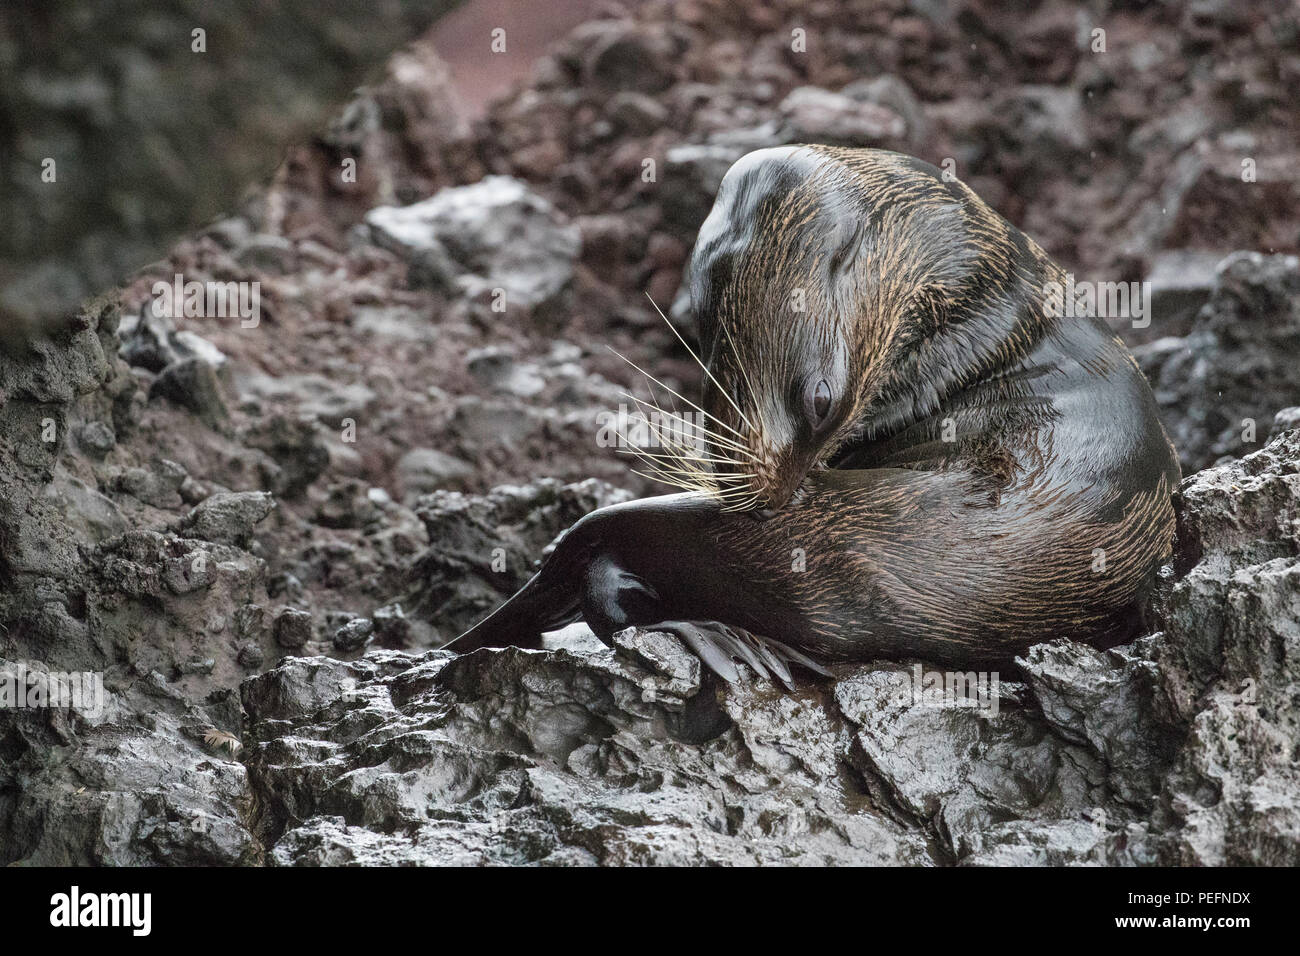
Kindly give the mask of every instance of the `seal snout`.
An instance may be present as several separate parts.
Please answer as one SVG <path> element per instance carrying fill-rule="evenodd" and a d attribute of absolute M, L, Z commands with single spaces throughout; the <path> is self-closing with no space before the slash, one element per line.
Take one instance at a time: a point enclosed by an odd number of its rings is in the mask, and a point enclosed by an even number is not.
<path fill-rule="evenodd" d="M 759 522 L 769 521 L 784 511 L 801 504 L 807 496 L 807 468 L 800 461 L 781 474 L 775 486 L 770 485 L 756 495 L 756 504 L 747 512 Z"/>

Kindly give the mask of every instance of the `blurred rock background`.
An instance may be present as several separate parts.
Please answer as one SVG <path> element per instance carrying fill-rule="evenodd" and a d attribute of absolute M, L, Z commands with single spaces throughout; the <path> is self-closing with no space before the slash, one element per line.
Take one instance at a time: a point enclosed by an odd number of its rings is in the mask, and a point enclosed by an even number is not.
<path fill-rule="evenodd" d="M 125 274 L 156 258 L 176 236 L 230 209 L 248 186 L 273 171 L 284 145 L 310 135 L 345 96 L 383 63 L 396 47 L 422 32 L 456 0 L 384 0 L 364 5 L 333 0 L 214 4 L 198 0 L 161 0 L 145 4 L 121 0 L 87 3 L 11 0 L 0 15 L 0 215 L 8 225 L 0 236 L 0 319 L 13 338 L 19 324 L 53 323 L 85 297 L 115 285 Z"/>
<path fill-rule="evenodd" d="M 1296 863 L 1300 858 L 1297 758 L 1300 616 L 1300 376 L 1300 113 L 1300 29 L 1294 8 L 1267 3 L 675 2 L 464 5 L 407 46 L 442 4 L 320 5 L 282 21 L 256 4 L 231 4 L 220 20 L 181 1 L 143 5 L 15 4 L 0 15 L 0 194 L 10 225 L 0 249 L 5 351 L 0 352 L 0 667 L 102 672 L 110 695 L 105 713 L 0 709 L 0 863 L 504 862 Z M 1145 609 L 1149 634 L 1106 653 L 1063 642 L 1034 647 L 1005 683 L 999 714 L 903 699 L 908 663 L 848 669 L 791 697 L 763 684 L 719 687 L 670 642 L 633 632 L 618 656 L 577 629 L 542 651 L 451 656 L 436 649 L 521 584 L 554 536 L 591 508 L 654 490 L 597 440 L 600 418 L 646 388 L 608 345 L 690 396 L 697 372 L 649 301 L 688 326 L 681 270 L 723 171 L 748 149 L 803 140 L 900 149 L 950 169 L 1084 280 L 1152 282 L 1151 325 L 1116 324 L 1151 380 L 1184 466 L 1177 554 Z M 184 280 L 259 284 L 260 320 L 154 314 L 154 284 Z M 190 53 L 191 24 L 207 22 L 208 54 Z M 204 741 L 211 728 L 243 741 L 237 754 Z M 63 156 L 55 184 L 38 179 L 44 154 Z M 31 324 L 72 313 L 43 336 Z"/>

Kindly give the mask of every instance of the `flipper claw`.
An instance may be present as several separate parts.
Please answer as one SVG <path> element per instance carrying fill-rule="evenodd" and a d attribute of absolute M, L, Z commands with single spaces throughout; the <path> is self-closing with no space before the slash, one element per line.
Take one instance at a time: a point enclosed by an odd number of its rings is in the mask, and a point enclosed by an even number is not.
<path fill-rule="evenodd" d="M 646 628 L 672 634 L 682 640 L 711 671 L 731 683 L 738 683 L 741 675 L 734 661 L 743 662 L 761 678 L 780 681 L 789 691 L 795 688 L 789 664 L 797 664 L 822 676 L 830 676 L 830 672 L 801 653 L 775 640 L 760 637 L 742 629 L 715 622 L 685 621 L 665 621 Z"/>

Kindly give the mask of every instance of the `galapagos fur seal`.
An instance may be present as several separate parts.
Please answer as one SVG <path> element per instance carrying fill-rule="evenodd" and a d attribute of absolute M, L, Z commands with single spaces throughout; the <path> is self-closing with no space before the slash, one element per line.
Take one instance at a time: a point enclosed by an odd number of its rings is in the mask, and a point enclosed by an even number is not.
<path fill-rule="evenodd" d="M 917 657 L 962 666 L 1004 664 L 1032 643 L 1055 638 L 1098 639 L 1132 626 L 1134 602 L 1170 551 L 1174 524 L 1170 496 L 1181 475 L 1147 383 L 1123 343 L 1096 317 L 1062 317 L 1045 306 L 1045 287 L 1065 274 L 1037 245 L 961 184 L 916 158 L 886 151 L 802 146 L 759 150 L 740 159 L 728 173 L 693 250 L 688 274 L 704 375 L 701 408 L 709 422 L 703 452 L 672 441 L 648 456 L 662 478 L 688 491 L 600 508 L 567 530 L 530 582 L 491 615 L 447 646 L 461 652 L 485 646 L 539 646 L 540 634 L 583 617 L 602 640 L 633 624 L 675 633 L 721 676 L 735 680 L 737 660 L 790 685 L 792 663 L 823 672 L 825 662 Z"/>

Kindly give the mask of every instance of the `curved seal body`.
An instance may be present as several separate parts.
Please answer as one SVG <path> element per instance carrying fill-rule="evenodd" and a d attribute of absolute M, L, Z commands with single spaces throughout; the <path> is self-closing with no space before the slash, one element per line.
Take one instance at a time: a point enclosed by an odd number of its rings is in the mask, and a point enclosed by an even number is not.
<path fill-rule="evenodd" d="M 691 257 L 691 291 L 699 326 L 708 435 L 696 454 L 669 447 L 661 473 L 690 493 L 631 502 L 592 513 L 567 532 L 532 581 L 491 616 L 449 645 L 454 649 L 536 643 L 540 633 L 583 616 L 603 640 L 627 625 L 654 625 L 678 634 L 717 672 L 733 678 L 735 658 L 789 681 L 788 664 L 917 656 L 957 664 L 998 663 L 1045 639 L 1109 637 L 1131 623 L 1134 601 L 1169 552 L 1174 528 L 1170 497 L 1180 473 L 1147 385 L 1130 354 L 1104 324 L 1061 300 L 1067 277 L 1037 246 L 964 187 L 918 159 L 882 151 L 787 146 L 750 154 L 729 171 Z"/>

